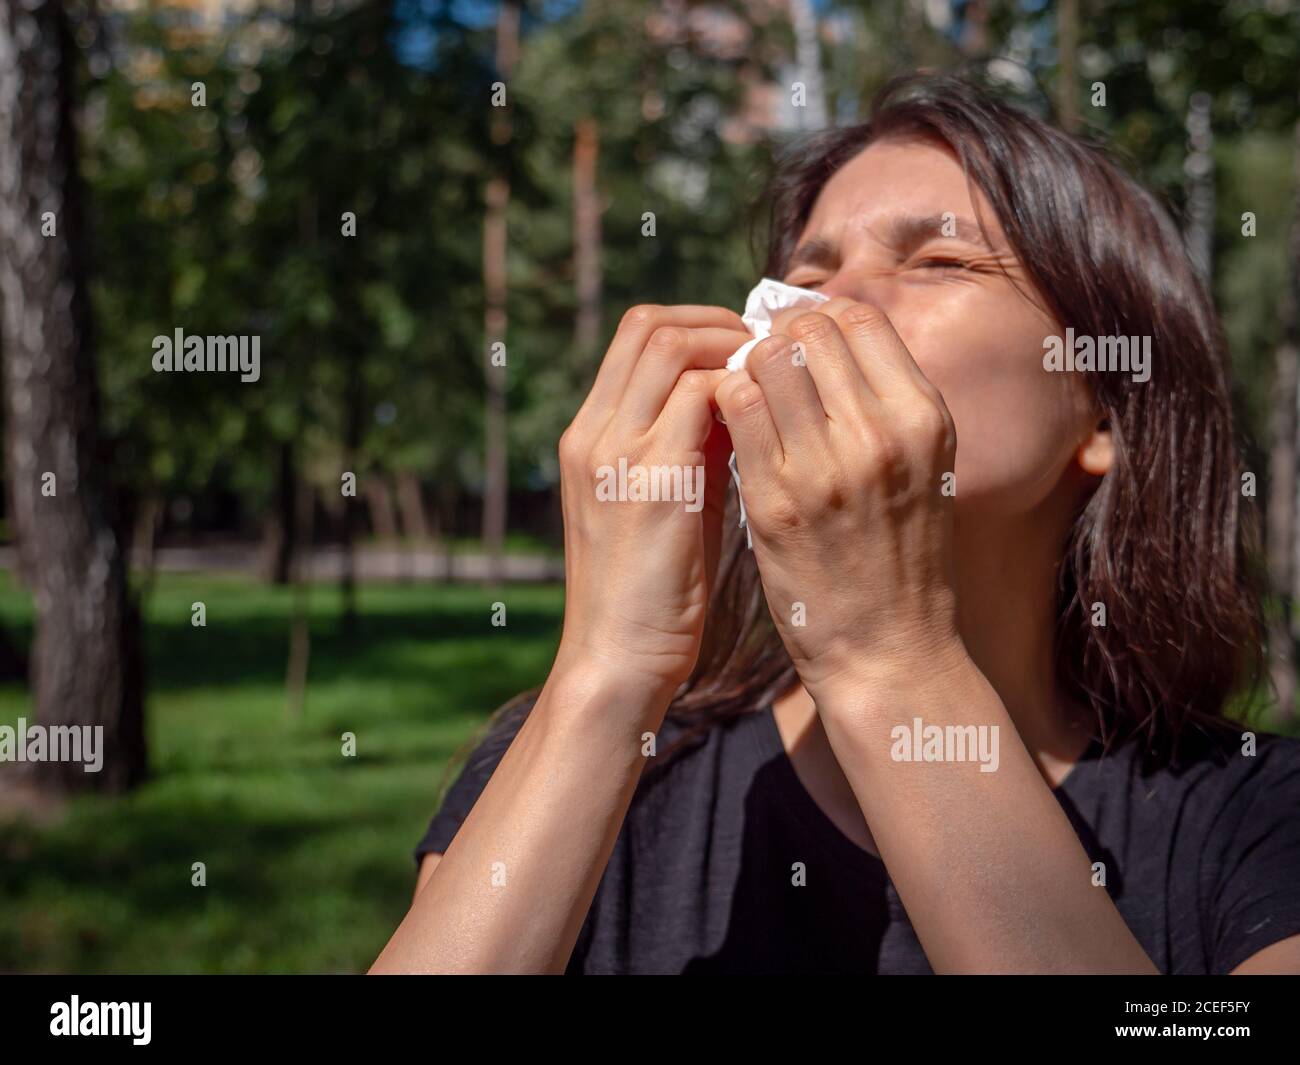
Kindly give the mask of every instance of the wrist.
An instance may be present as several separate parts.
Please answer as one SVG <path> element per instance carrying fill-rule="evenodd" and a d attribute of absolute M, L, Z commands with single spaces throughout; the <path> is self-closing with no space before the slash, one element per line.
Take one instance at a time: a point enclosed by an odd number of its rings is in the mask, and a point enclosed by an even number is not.
<path fill-rule="evenodd" d="M 852 664 L 830 672 L 823 680 L 806 686 L 823 718 L 869 719 L 884 714 L 893 716 L 904 706 L 931 705 L 944 699 L 948 693 L 965 689 L 982 676 L 958 634 L 910 649 L 906 653 L 876 654 L 867 653 L 853 658 Z"/>
<path fill-rule="evenodd" d="M 629 722 L 657 729 L 679 685 L 628 663 L 596 654 L 572 655 L 562 648 L 543 689 L 548 706 L 554 706 L 554 712 L 563 715 L 593 716 L 606 721 Z"/>

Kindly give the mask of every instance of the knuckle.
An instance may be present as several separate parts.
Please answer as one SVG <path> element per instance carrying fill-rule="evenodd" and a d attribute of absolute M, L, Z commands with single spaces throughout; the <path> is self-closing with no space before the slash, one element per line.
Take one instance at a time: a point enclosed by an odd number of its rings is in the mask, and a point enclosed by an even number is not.
<path fill-rule="evenodd" d="M 731 389 L 728 398 L 729 406 L 734 415 L 743 418 L 761 411 L 766 407 L 766 399 L 761 389 L 756 384 L 745 382 Z"/>
<path fill-rule="evenodd" d="M 746 361 L 746 367 L 757 376 L 762 376 L 775 369 L 782 360 L 782 356 L 789 343 L 789 338 L 775 335 L 765 339 L 755 346 Z"/>
<path fill-rule="evenodd" d="M 937 394 L 918 403 L 911 416 L 912 424 L 919 437 L 926 441 L 932 451 L 943 453 L 952 453 L 956 446 L 956 436 L 955 427 L 950 413 L 941 398 Z"/>
<path fill-rule="evenodd" d="M 896 469 L 902 460 L 903 450 L 895 436 L 874 425 L 867 424 L 862 426 L 859 432 L 860 452 L 861 460 L 872 475 Z"/>
<path fill-rule="evenodd" d="M 686 329 L 676 326 L 660 326 L 654 330 L 647 343 L 645 351 L 648 356 L 668 359 L 674 358 L 685 349 L 688 343 L 688 334 Z"/>
<path fill-rule="evenodd" d="M 879 308 L 869 304 L 856 303 L 839 314 L 839 321 L 846 328 L 858 332 L 868 332 L 876 330 L 887 320 L 883 311 Z"/>
<path fill-rule="evenodd" d="M 841 479 L 829 467 L 823 467 L 820 471 L 809 478 L 806 483 L 806 491 L 816 513 L 826 514 L 842 509 L 846 504 L 848 497 Z"/>
<path fill-rule="evenodd" d="M 879 439 L 876 451 L 877 460 L 883 469 L 891 471 L 898 469 L 905 462 L 906 450 L 897 437 L 890 434 L 882 434 Z"/>
<path fill-rule="evenodd" d="M 937 408 L 940 414 L 943 427 L 943 447 L 947 453 L 954 453 L 957 445 L 957 438 L 955 422 L 942 397 L 937 397 Z"/>
<path fill-rule="evenodd" d="M 712 380 L 710 374 L 706 371 L 695 369 L 685 370 L 679 377 L 676 389 L 681 392 L 692 397 L 707 394 L 711 387 Z"/>
<path fill-rule="evenodd" d="M 765 524 L 780 532 L 787 532 L 800 528 L 805 522 L 802 508 L 788 495 L 782 491 L 779 496 L 769 501 L 764 509 Z"/>
<path fill-rule="evenodd" d="M 834 296 L 824 303 L 816 306 L 816 311 L 835 319 L 842 311 L 854 305 L 855 301 L 846 296 Z"/>
<path fill-rule="evenodd" d="M 930 402 L 920 402 L 912 410 L 909 417 L 915 432 L 932 446 L 942 446 L 949 432 L 948 419 L 942 409 Z"/>
<path fill-rule="evenodd" d="M 641 329 L 651 325 L 661 309 L 660 305 L 652 304 L 639 304 L 631 307 L 623 314 L 618 327 L 620 331 Z"/>
<path fill-rule="evenodd" d="M 815 343 L 828 338 L 833 335 L 837 328 L 834 320 L 825 314 L 815 311 L 811 311 L 802 314 L 793 321 L 790 326 L 790 334 L 803 342 Z"/>
<path fill-rule="evenodd" d="M 580 465 L 585 459 L 587 450 L 584 442 L 580 440 L 572 425 L 561 434 L 558 444 L 558 456 L 562 465 L 571 466 Z"/>
<path fill-rule="evenodd" d="M 873 454 L 879 450 L 882 440 L 882 433 L 875 423 L 871 421 L 863 421 L 857 426 L 856 437 L 858 448 L 860 454 Z"/>

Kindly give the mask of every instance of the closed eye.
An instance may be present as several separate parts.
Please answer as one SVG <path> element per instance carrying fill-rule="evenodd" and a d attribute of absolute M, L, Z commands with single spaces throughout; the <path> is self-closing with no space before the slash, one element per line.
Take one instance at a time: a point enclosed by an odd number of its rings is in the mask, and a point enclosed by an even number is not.
<path fill-rule="evenodd" d="M 951 259 L 931 258 L 920 261 L 916 264 L 918 268 L 929 269 L 968 269 L 968 264 L 963 261 Z"/>

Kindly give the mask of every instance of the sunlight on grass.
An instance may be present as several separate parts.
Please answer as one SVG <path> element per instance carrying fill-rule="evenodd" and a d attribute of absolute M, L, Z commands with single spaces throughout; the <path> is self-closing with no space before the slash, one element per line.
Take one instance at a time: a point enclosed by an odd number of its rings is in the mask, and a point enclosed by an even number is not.
<path fill-rule="evenodd" d="M 360 632 L 352 639 L 339 633 L 340 599 L 334 586 L 313 589 L 309 692 L 301 721 L 287 717 L 284 683 L 291 593 L 236 576 L 162 576 L 148 608 L 149 734 L 153 780 L 123 799 L 78 798 L 53 824 L 37 826 L 25 820 L 0 823 L 0 971 L 275 973 L 364 971 L 404 914 L 413 885 L 412 849 L 434 812 L 445 766 L 499 703 L 543 679 L 558 639 L 563 590 L 558 586 L 519 586 L 495 595 L 475 586 L 377 585 L 360 589 Z M 31 603 L 0 573 L 0 622 L 19 642 L 31 639 Z M 0 685 L 0 724 L 31 712 L 24 687 Z M 499 597 L 508 604 L 508 627 L 491 627 L 491 603 Z M 207 628 L 191 627 L 191 603 L 201 599 L 207 606 Z M 191 865 L 206 862 L 207 887 L 191 887 Z M 340 736 L 356 733 L 357 757 L 342 757 Z M 1277 727 L 1266 711 L 1255 727 Z"/>
<path fill-rule="evenodd" d="M 414 882 L 413 848 L 433 813 L 446 762 L 503 700 L 543 679 L 558 639 L 562 594 L 560 586 L 517 586 L 497 595 L 472 586 L 386 585 L 360 588 L 360 632 L 352 639 L 339 634 L 340 599 L 334 586 L 313 589 L 310 678 L 305 711 L 299 722 L 287 717 L 284 685 L 291 593 L 232 576 L 162 576 L 148 608 L 150 783 L 119 800 L 77 798 L 56 823 L 39 828 L 23 819 L 0 825 L 0 970 L 102 972 L 356 972 L 368 967 L 404 913 Z M 6 575 L 0 575 L 0 621 L 16 640 L 30 640 L 31 604 Z M 26 690 L 13 684 L 0 686 L 0 724 L 31 712 Z M 499 597 L 508 604 L 508 627 L 490 626 L 491 602 Z M 191 603 L 201 599 L 207 606 L 207 628 L 190 626 Z M 342 757 L 340 736 L 345 730 L 357 734 L 357 757 Z M 207 888 L 191 887 L 191 864 L 206 862 Z"/>

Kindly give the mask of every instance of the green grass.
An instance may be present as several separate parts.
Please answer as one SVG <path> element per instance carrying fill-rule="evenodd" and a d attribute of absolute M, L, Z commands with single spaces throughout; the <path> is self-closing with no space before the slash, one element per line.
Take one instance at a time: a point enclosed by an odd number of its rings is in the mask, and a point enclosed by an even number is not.
<path fill-rule="evenodd" d="M 563 557 L 562 545 L 524 532 L 512 531 L 506 534 L 503 543 L 504 550 L 509 553 Z M 484 549 L 482 539 L 475 537 L 460 537 L 452 540 L 451 545 L 454 551 L 481 554 Z"/>
<path fill-rule="evenodd" d="M 490 625 L 492 594 L 476 586 L 370 585 L 359 589 L 360 635 L 346 640 L 338 631 L 340 600 L 334 586 L 316 586 L 311 599 L 313 633 L 307 704 L 301 721 L 288 719 L 284 685 L 291 593 L 232 576 L 162 575 L 148 607 L 150 782 L 121 799 L 77 798 L 49 824 L 0 819 L 0 972 L 356 972 L 369 966 L 406 910 L 413 884 L 411 849 L 429 823 L 448 760 L 503 700 L 543 679 L 558 638 L 562 593 L 560 586 L 515 586 L 500 596 L 509 609 L 505 629 Z M 0 572 L 0 623 L 17 641 L 31 640 L 31 601 Z M 31 714 L 23 685 L 0 685 L 0 725 Z M 207 628 L 191 627 L 191 603 L 206 603 Z M 342 757 L 341 733 L 356 733 L 357 757 Z M 191 865 L 206 863 L 207 887 L 191 887 Z"/>
<path fill-rule="evenodd" d="M 289 720 L 283 688 L 292 595 L 236 576 L 162 575 L 148 605 L 149 733 L 152 779 L 134 794 L 120 799 L 77 798 L 49 825 L 23 818 L 0 820 L 0 971 L 151 972 L 356 972 L 369 966 L 405 911 L 414 882 L 413 847 L 433 814 L 445 764 L 501 701 L 543 679 L 558 638 L 562 593 L 560 586 L 515 586 L 498 596 L 476 587 L 372 585 L 359 589 L 360 634 L 347 640 L 338 631 L 340 600 L 335 587 L 317 586 L 311 594 L 312 644 L 306 709 L 300 721 Z M 0 573 L 0 624 L 24 643 L 31 635 L 31 602 Z M 0 685 L 0 724 L 30 714 L 30 699 L 23 685 Z M 507 627 L 490 625 L 491 602 L 498 597 L 508 605 Z M 191 603 L 206 603 L 207 627 L 191 627 Z M 191 887 L 191 865 L 206 863 L 207 887 Z M 357 757 L 343 757 L 341 733 L 356 733 Z"/>

